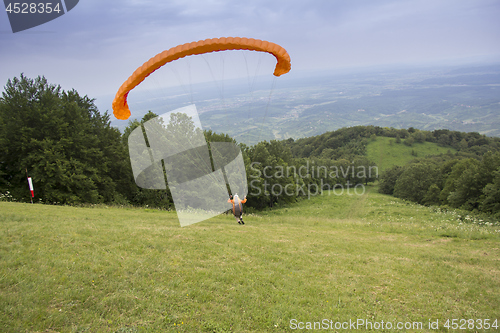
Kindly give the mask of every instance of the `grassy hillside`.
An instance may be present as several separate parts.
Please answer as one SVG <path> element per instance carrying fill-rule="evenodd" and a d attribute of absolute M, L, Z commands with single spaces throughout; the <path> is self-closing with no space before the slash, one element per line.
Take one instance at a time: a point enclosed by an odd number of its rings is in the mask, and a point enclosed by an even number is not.
<path fill-rule="evenodd" d="M 0 328 L 2 332 L 279 332 L 290 330 L 290 321 L 305 322 L 328 320 L 346 322 L 360 319 L 373 322 L 422 322 L 423 329 L 398 331 L 429 332 L 428 322 L 438 320 L 441 332 L 446 319 L 500 319 L 498 304 L 500 297 L 500 225 L 491 225 L 456 212 L 446 212 L 411 204 L 380 194 L 372 187 L 362 196 L 328 194 L 303 201 L 295 206 L 246 217 L 246 226 L 237 225 L 233 218 L 225 215 L 181 229 L 173 212 L 105 207 L 81 208 L 0 202 Z"/>
<path fill-rule="evenodd" d="M 446 147 L 442 147 L 434 143 L 429 142 L 419 143 L 415 143 L 411 146 L 407 146 L 402 143 L 396 144 L 394 138 L 384 137 L 377 137 L 376 141 L 371 141 L 366 148 L 368 158 L 376 163 L 379 168 L 379 171 L 383 171 L 395 165 L 403 165 L 416 158 L 417 157 L 422 157 L 450 152 L 455 153 L 455 149 Z"/>

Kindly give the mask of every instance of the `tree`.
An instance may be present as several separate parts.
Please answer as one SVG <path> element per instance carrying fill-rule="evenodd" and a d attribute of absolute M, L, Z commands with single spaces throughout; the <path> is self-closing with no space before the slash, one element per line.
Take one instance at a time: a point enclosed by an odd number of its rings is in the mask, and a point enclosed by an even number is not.
<path fill-rule="evenodd" d="M 414 137 L 415 142 L 421 143 L 425 142 L 426 138 L 426 136 L 424 132 L 417 130 L 412 134 L 413 139 Z"/>
<path fill-rule="evenodd" d="M 458 147 L 459 147 L 459 150 L 463 150 L 463 151 L 467 149 L 468 147 L 469 149 L 468 143 L 465 139 L 465 138 L 461 140 Z"/>
<path fill-rule="evenodd" d="M 408 146 L 412 146 L 414 142 L 414 140 L 413 136 L 408 137 L 407 139 L 405 139 L 403 143 Z"/>
<path fill-rule="evenodd" d="M 446 178 L 440 197 L 441 202 L 459 206 L 466 200 L 459 200 L 456 194 L 454 194 L 450 202 L 450 194 L 454 193 L 460 185 L 461 178 L 465 170 L 473 168 L 476 169 L 479 162 L 474 159 L 466 159 L 456 162 L 453 166 L 449 174 Z"/>
<path fill-rule="evenodd" d="M 130 193 L 130 202 L 135 205 L 140 206 L 144 206 L 156 208 L 163 208 L 170 209 L 174 208 L 172 196 L 169 189 L 168 184 L 166 184 L 166 190 L 149 189 L 140 187 L 136 185 L 136 180 L 133 179 L 133 183 Z M 122 136 L 122 141 L 127 148 L 127 152 L 129 149 L 129 136 L 136 128 L 141 127 L 146 122 L 157 117 L 155 113 L 148 111 L 141 120 L 133 120 L 129 121 L 128 125 L 125 129 Z M 133 173 L 130 168 L 129 175 L 133 178 Z M 138 178 L 148 176 L 144 174 L 140 174 Z M 164 173 L 162 181 L 166 178 Z M 128 162 L 131 158 L 126 158 Z M 147 136 L 144 138 L 147 140 Z M 139 182 L 141 183 L 142 178 Z"/>
<path fill-rule="evenodd" d="M 363 184 L 367 185 L 369 181 L 370 182 L 374 182 L 378 177 L 378 168 L 374 162 L 365 157 L 356 157 L 352 163 L 351 168 L 354 168 L 354 178 L 351 178 L 350 181 L 353 185 L 359 184 Z M 352 170 L 350 173 L 352 174 Z"/>
<path fill-rule="evenodd" d="M 5 163 L 4 159 L 8 152 L 7 146 L 8 142 L 6 135 L 5 123 L 0 112 L 0 195 L 8 190 L 9 183 L 7 179 L 7 175 L 4 170 L 5 168 L 4 163 Z M 0 98 L 0 111 L 1 113 L 2 101 Z"/>
<path fill-rule="evenodd" d="M 500 153 L 494 153 L 489 152 L 485 154 L 480 162 L 474 159 L 463 160 L 454 165 L 451 172 L 446 181 L 441 198 L 445 196 L 448 202 L 451 206 L 458 207 L 469 210 L 477 209 L 483 204 L 485 195 L 484 191 L 488 184 L 494 183 L 495 175 L 495 170 L 500 167 Z M 488 187 L 488 194 L 491 194 L 491 187 Z"/>
<path fill-rule="evenodd" d="M 439 135 L 437 142 L 440 146 L 449 146 L 451 143 L 451 141 L 448 134 L 443 134 Z"/>
<path fill-rule="evenodd" d="M 394 187 L 394 196 L 422 204 L 426 195 L 431 185 L 441 183 L 440 174 L 436 165 L 429 163 L 414 163 L 405 168 L 405 169 L 397 180 Z"/>
<path fill-rule="evenodd" d="M 441 190 L 436 184 L 432 184 L 428 189 L 424 196 L 422 200 L 422 203 L 426 205 L 439 205 L 440 201 L 439 197 Z"/>
<path fill-rule="evenodd" d="M 127 177 L 126 151 L 121 143 L 119 130 L 110 127 L 109 114 L 101 115 L 92 100 L 86 96 L 81 97 L 75 90 L 65 91 L 59 86 L 49 84 L 44 77 L 30 79 L 21 74 L 20 78 L 9 79 L 0 98 L 0 123 L 2 127 L 3 150 L 0 165 L 0 172 L 3 182 L 18 201 L 28 200 L 25 173 L 26 167 L 34 180 L 36 197 L 45 202 L 56 203 L 93 203 L 118 201 L 123 202 L 131 179 Z"/>
<path fill-rule="evenodd" d="M 485 186 L 483 190 L 484 198 L 481 203 L 480 206 L 481 211 L 493 213 L 497 218 L 500 218 L 500 167 L 494 171 L 494 178 L 493 182 Z"/>
<path fill-rule="evenodd" d="M 394 191 L 394 188 L 397 180 L 403 172 L 404 171 L 404 167 L 396 165 L 389 169 L 385 171 L 382 177 L 381 182 L 379 188 L 379 192 L 384 194 L 393 195 Z"/>
<path fill-rule="evenodd" d="M 478 197 L 482 191 L 482 187 L 478 186 L 475 180 L 478 168 L 477 165 L 472 164 L 464 170 L 455 182 L 455 190 L 449 194 L 447 199 L 450 205 L 454 207 L 460 207 L 467 210 L 471 210 L 478 207 Z"/>

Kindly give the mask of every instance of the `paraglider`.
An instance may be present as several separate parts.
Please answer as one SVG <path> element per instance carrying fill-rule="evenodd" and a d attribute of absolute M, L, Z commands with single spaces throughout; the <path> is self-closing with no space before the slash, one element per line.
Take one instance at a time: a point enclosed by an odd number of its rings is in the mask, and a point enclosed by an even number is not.
<path fill-rule="evenodd" d="M 242 218 L 243 210 L 243 206 L 242 204 L 246 203 L 247 199 L 246 196 L 242 201 L 239 197 L 237 193 L 233 196 L 235 197 L 231 196 L 228 200 L 228 203 L 231 203 L 233 207 L 232 208 L 233 215 L 234 215 L 239 225 L 240 224 L 245 224 Z"/>
<path fill-rule="evenodd" d="M 116 118 L 124 120 L 128 119 L 131 114 L 127 101 L 127 97 L 130 91 L 142 82 L 149 75 L 167 63 L 188 56 L 220 51 L 233 50 L 246 50 L 264 52 L 270 53 L 276 57 L 277 62 L 273 75 L 280 76 L 289 72 L 291 68 L 290 57 L 285 49 L 274 43 L 251 38 L 227 37 L 202 40 L 197 42 L 188 43 L 171 48 L 158 54 L 146 62 L 133 73 L 122 85 L 119 89 L 112 104 L 113 111 Z"/>
<path fill-rule="evenodd" d="M 242 215 L 242 204 L 246 202 L 246 195 L 248 191 L 245 167 L 242 153 L 239 146 L 232 142 L 213 142 L 207 143 L 195 104 L 191 100 L 191 104 L 163 114 L 147 121 L 129 135 L 129 150 L 134 178 L 139 187 L 150 189 L 169 189 L 172 197 L 181 226 L 185 226 L 205 220 L 228 210 L 227 194 L 238 191 L 244 197 L 243 201 L 236 195 L 229 200 L 238 223 L 243 224 Z M 290 57 L 284 48 L 274 43 L 250 38 L 229 37 L 209 39 L 183 44 L 164 51 L 151 58 L 135 71 L 120 87 L 112 104 L 114 116 L 122 120 L 128 119 L 131 115 L 127 100 L 129 93 L 155 71 L 168 63 L 190 56 L 222 51 L 237 50 L 263 52 L 273 55 L 277 61 L 273 74 L 277 77 L 289 72 L 291 68 Z"/>

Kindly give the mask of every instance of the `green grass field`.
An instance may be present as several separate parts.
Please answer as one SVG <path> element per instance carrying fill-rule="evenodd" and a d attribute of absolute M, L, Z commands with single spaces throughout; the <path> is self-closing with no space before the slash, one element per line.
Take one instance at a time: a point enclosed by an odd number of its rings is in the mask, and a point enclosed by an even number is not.
<path fill-rule="evenodd" d="M 434 143 L 429 142 L 419 143 L 415 143 L 411 146 L 407 146 L 402 143 L 396 144 L 394 138 L 384 137 L 377 137 L 376 141 L 371 141 L 367 146 L 367 157 L 376 163 L 379 168 L 379 171 L 383 171 L 395 165 L 404 165 L 416 158 L 427 157 L 425 156 L 444 154 L 449 151 L 455 153 L 456 149 L 442 147 Z M 416 154 L 412 156 L 412 150 Z M 389 144 L 392 140 L 393 144 Z"/>
<path fill-rule="evenodd" d="M 500 225 L 487 223 L 456 211 L 446 211 L 411 204 L 377 193 L 376 188 L 369 188 L 365 195 L 336 195 L 329 193 L 300 202 L 293 206 L 246 217 L 244 226 L 237 225 L 232 216 L 223 215 L 204 222 L 181 228 L 173 212 L 152 210 L 104 207 L 84 208 L 0 202 L 0 332 L 292 332 L 291 323 L 321 322 L 325 319 L 342 322 L 361 319 L 373 322 L 423 322 L 422 329 L 372 329 L 383 332 L 448 332 L 444 325 L 447 319 L 481 319 L 500 320 Z M 439 330 L 428 329 L 429 320 L 439 322 Z M 331 332 L 350 331 L 332 328 Z M 471 332 L 483 330 L 466 329 L 460 331 Z"/>

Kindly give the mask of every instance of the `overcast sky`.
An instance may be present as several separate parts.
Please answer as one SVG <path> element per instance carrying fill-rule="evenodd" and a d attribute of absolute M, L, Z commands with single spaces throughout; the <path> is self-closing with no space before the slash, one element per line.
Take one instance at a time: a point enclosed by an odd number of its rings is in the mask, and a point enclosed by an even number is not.
<path fill-rule="evenodd" d="M 390 64 L 409 64 L 486 59 L 491 61 L 500 60 L 500 0 L 355 0 L 338 1 L 274 0 L 80 0 L 77 6 L 66 14 L 50 22 L 22 32 L 12 33 L 6 11 L 0 12 L 0 83 L 2 90 L 7 80 L 23 72 L 29 77 L 43 75 L 52 83 L 59 84 L 66 90 L 73 88 L 92 97 L 115 93 L 124 80 L 141 64 L 157 53 L 179 44 L 208 38 L 234 36 L 258 38 L 278 43 L 288 51 L 292 60 L 292 72 L 323 68 L 338 68 Z"/>

